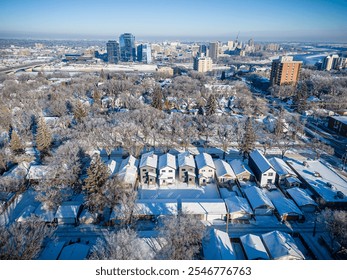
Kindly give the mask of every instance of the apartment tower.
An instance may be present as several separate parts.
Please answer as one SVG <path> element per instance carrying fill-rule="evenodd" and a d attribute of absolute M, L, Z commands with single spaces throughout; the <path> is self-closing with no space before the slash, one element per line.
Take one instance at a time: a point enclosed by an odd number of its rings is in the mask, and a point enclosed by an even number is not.
<path fill-rule="evenodd" d="M 273 60 L 270 78 L 271 85 L 296 85 L 299 79 L 300 72 L 302 64 L 302 61 L 293 61 L 293 57 L 291 56 L 282 56 L 278 58 L 280 59 Z"/>

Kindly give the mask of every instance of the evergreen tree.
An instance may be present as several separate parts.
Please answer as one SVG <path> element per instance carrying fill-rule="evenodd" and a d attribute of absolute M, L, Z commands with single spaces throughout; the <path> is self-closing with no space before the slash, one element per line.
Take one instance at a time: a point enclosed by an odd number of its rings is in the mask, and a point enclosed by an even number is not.
<path fill-rule="evenodd" d="M 208 99 L 207 101 L 206 108 L 206 115 L 209 116 L 210 116 L 216 113 L 217 107 L 217 101 L 214 95 L 215 94 L 211 94 Z"/>
<path fill-rule="evenodd" d="M 162 91 L 160 87 L 156 87 L 153 92 L 152 106 L 157 109 L 160 110 L 162 110 L 163 106 L 162 102 L 163 96 Z"/>
<path fill-rule="evenodd" d="M 100 160 L 102 159 L 98 156 L 93 159 L 93 160 L 90 166 L 87 170 L 87 177 L 84 183 L 83 190 L 86 191 L 87 196 L 86 199 L 86 203 L 89 207 L 90 211 L 95 212 L 101 209 L 100 200 L 103 200 L 104 195 L 103 194 L 103 187 L 107 180 L 109 176 L 108 167 Z"/>
<path fill-rule="evenodd" d="M 24 146 L 21 141 L 17 133 L 13 129 L 11 136 L 10 147 L 13 152 L 17 155 L 23 153 L 24 151 Z"/>
<path fill-rule="evenodd" d="M 43 118 L 41 116 L 38 122 L 38 126 L 36 136 L 36 145 L 38 150 L 43 154 L 48 154 L 50 148 L 52 143 L 52 136 L 50 131 Z"/>
<path fill-rule="evenodd" d="M 83 119 L 87 116 L 87 112 L 84 106 L 81 101 L 77 101 L 77 102 L 74 109 L 74 117 L 77 122 L 79 122 L 83 121 Z"/>
<path fill-rule="evenodd" d="M 254 130 L 251 117 L 248 117 L 245 123 L 244 132 L 243 136 L 241 140 L 240 147 L 240 152 L 243 156 L 244 160 L 247 156 L 248 157 L 249 154 L 255 147 L 256 136 Z"/>

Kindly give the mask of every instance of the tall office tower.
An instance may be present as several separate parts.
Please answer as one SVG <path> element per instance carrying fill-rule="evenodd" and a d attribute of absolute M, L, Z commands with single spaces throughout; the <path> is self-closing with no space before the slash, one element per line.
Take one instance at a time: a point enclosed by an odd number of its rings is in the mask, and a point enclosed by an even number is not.
<path fill-rule="evenodd" d="M 141 62 L 149 64 L 152 62 L 151 49 L 151 48 L 149 44 L 139 44 L 137 48 L 137 59 L 140 63 Z"/>
<path fill-rule="evenodd" d="M 121 35 L 120 35 L 119 39 L 120 49 L 120 60 L 124 62 L 134 61 L 137 59 L 136 58 L 135 37 L 130 33 L 125 33 Z"/>
<path fill-rule="evenodd" d="M 199 46 L 199 54 L 204 54 L 204 56 L 208 56 L 208 47 L 204 44 L 203 44 Z"/>
<path fill-rule="evenodd" d="M 212 70 L 212 60 L 210 57 L 206 57 L 204 54 L 200 54 L 200 55 L 195 57 L 194 60 L 194 64 L 193 66 L 194 70 L 198 71 L 199 72 L 207 72 Z"/>
<path fill-rule="evenodd" d="M 321 69 L 324 70 L 330 71 L 332 69 L 336 69 L 338 68 L 339 56 L 337 55 L 330 55 L 326 57 L 325 57 L 322 63 L 322 65 Z"/>
<path fill-rule="evenodd" d="M 228 50 L 234 50 L 234 42 L 233 41 L 229 41 L 227 42 Z"/>
<path fill-rule="evenodd" d="M 254 41 L 252 37 L 250 40 L 249 38 L 248 45 L 250 46 L 254 46 Z"/>
<path fill-rule="evenodd" d="M 293 61 L 293 57 L 291 56 L 282 56 L 278 58 L 280 59 L 273 60 L 270 78 L 271 85 L 295 85 L 298 81 L 302 64 L 302 61 Z"/>
<path fill-rule="evenodd" d="M 108 61 L 109 63 L 113 63 L 117 64 L 119 61 L 119 45 L 117 41 L 110 41 L 112 40 L 108 41 L 106 45 L 107 49 L 107 53 Z"/>
<path fill-rule="evenodd" d="M 217 42 L 210 42 L 209 45 L 209 55 L 213 61 L 214 62 L 216 62 L 218 57 L 219 49 L 219 43 Z"/>

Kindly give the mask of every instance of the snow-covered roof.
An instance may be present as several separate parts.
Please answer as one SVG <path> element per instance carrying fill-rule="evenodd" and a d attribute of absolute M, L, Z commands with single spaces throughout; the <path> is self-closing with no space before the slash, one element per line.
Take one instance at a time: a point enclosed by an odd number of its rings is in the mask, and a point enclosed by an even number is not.
<path fill-rule="evenodd" d="M 30 205 L 25 208 L 17 219 L 16 221 L 19 222 L 23 222 L 25 221 L 32 216 L 36 208 L 35 206 L 31 205 Z"/>
<path fill-rule="evenodd" d="M 55 241 L 53 242 L 49 242 L 47 245 L 43 250 L 40 255 L 38 259 L 41 260 L 57 260 L 65 244 L 65 242 L 63 241 Z"/>
<path fill-rule="evenodd" d="M 268 196 L 265 194 L 264 190 L 261 189 L 255 186 L 249 186 L 245 188 L 244 187 L 244 192 L 248 199 L 251 205 L 253 210 L 257 208 L 264 208 L 262 207 L 270 208 L 274 209 L 275 208 Z"/>
<path fill-rule="evenodd" d="M 30 163 L 24 162 L 22 162 L 10 170 L 6 172 L 1 176 L 4 177 L 9 177 L 19 179 L 25 178 L 27 175 L 30 167 Z"/>
<path fill-rule="evenodd" d="M 117 163 L 115 160 L 112 159 L 107 162 L 108 169 L 109 167 L 110 176 L 113 176 L 114 175 L 116 171 Z"/>
<path fill-rule="evenodd" d="M 149 153 L 142 154 L 139 167 L 140 168 L 147 166 L 154 167 L 152 168 L 157 168 L 157 165 L 158 157 L 153 151 L 151 152 L 147 152 Z"/>
<path fill-rule="evenodd" d="M 215 169 L 215 166 L 211 155 L 206 153 L 202 153 L 195 156 L 195 158 L 196 164 L 198 169 L 199 169 L 203 168 L 207 166 L 212 168 Z"/>
<path fill-rule="evenodd" d="M 84 260 L 87 258 L 90 247 L 86 245 L 78 243 L 74 243 L 63 248 L 59 257 L 59 260 Z"/>
<path fill-rule="evenodd" d="M 317 204 L 309 195 L 304 189 L 295 187 L 287 190 L 287 191 L 292 198 L 299 207 L 307 205 L 312 205 L 317 206 Z"/>
<path fill-rule="evenodd" d="M 192 199 L 183 199 L 181 200 L 182 206 L 182 211 L 187 213 L 190 214 L 211 214 L 220 215 L 227 214 L 227 211 L 226 206 L 224 200 L 220 199 L 210 199 L 206 200 Z"/>
<path fill-rule="evenodd" d="M 215 160 L 214 162 L 216 170 L 216 173 L 217 177 L 224 177 L 226 176 L 231 178 L 234 179 L 236 178 L 235 174 L 232 169 L 230 165 L 226 162 L 224 160 L 218 159 L 219 160 Z"/>
<path fill-rule="evenodd" d="M 208 236 L 204 238 L 202 243 L 204 256 L 205 260 L 236 260 L 236 256 L 229 237 L 228 233 L 215 229 L 211 227 Z"/>
<path fill-rule="evenodd" d="M 136 167 L 136 169 L 138 165 L 138 161 L 134 156 L 130 155 L 128 157 L 123 160 L 122 161 L 120 165 L 119 171 L 121 172 L 124 168 L 131 167 Z"/>
<path fill-rule="evenodd" d="M 297 215 L 302 216 L 303 214 L 301 211 L 294 202 L 294 201 L 283 196 L 278 196 L 272 197 L 270 194 L 269 196 L 272 202 L 276 208 L 280 216 L 289 215 Z"/>
<path fill-rule="evenodd" d="M 230 191 L 229 189 L 225 188 L 220 188 L 219 190 L 221 197 L 221 198 L 225 199 L 236 195 L 236 192 L 234 191 Z"/>
<path fill-rule="evenodd" d="M 253 213 L 253 212 L 248 202 L 245 198 L 237 196 L 232 196 L 225 199 L 225 203 L 227 207 L 228 211 L 228 213 L 232 213 L 239 212 L 248 214 L 252 215 Z"/>
<path fill-rule="evenodd" d="M 257 259 L 269 260 L 270 258 L 260 237 L 256 235 L 252 234 L 247 234 L 240 237 L 241 242 L 248 259 L 251 260 L 259 260 Z"/>
<path fill-rule="evenodd" d="M 261 153 L 256 149 L 252 151 L 249 156 L 254 162 L 257 166 L 261 172 L 262 173 L 263 173 L 270 169 L 270 168 L 274 169 L 273 168 L 269 162 L 264 156 L 262 153 Z"/>
<path fill-rule="evenodd" d="M 306 259 L 295 243 L 294 239 L 287 233 L 278 231 L 273 231 L 265 234 L 262 234 L 262 238 L 267 249 L 271 257 L 276 260 L 278 259 L 287 260 L 301 260 Z"/>
<path fill-rule="evenodd" d="M 253 173 L 247 164 L 238 159 L 235 159 L 230 162 L 230 165 L 233 170 L 235 175 L 237 176 L 245 172 L 250 174 L 253 175 Z"/>
<path fill-rule="evenodd" d="M 65 202 L 61 205 L 59 206 L 55 215 L 55 218 L 60 219 L 65 219 L 72 218 L 77 219 L 77 216 L 79 213 L 81 205 L 79 202 L 69 201 L 70 202 Z"/>
<path fill-rule="evenodd" d="M 334 171 L 319 160 L 312 160 L 308 161 L 304 164 L 297 163 L 296 161 L 292 161 L 288 162 L 308 184 L 327 202 L 347 202 L 347 181 L 341 177 Z"/>
<path fill-rule="evenodd" d="M 297 183 L 301 184 L 301 181 L 296 177 L 287 177 L 285 180 L 290 184 Z"/>
<path fill-rule="evenodd" d="M 129 167 L 123 169 L 119 171 L 119 172 L 117 175 L 118 178 L 125 183 L 134 186 L 137 178 L 137 168 L 133 166 L 129 166 Z"/>
<path fill-rule="evenodd" d="M 34 214 L 40 219 L 45 222 L 53 222 L 53 221 L 55 217 L 55 211 L 46 210 L 41 203 L 35 210 Z"/>
<path fill-rule="evenodd" d="M 177 155 L 178 166 L 180 167 L 185 166 L 189 166 L 195 168 L 195 163 L 193 155 L 192 155 L 187 151 L 182 153 L 181 153 Z"/>
<path fill-rule="evenodd" d="M 41 165 L 32 165 L 31 167 L 30 165 L 29 171 L 27 175 L 27 179 L 32 180 L 40 180 L 49 179 L 49 175 L 52 174 L 50 169 L 49 166 Z"/>
<path fill-rule="evenodd" d="M 169 167 L 175 169 L 176 169 L 176 160 L 175 156 L 169 153 L 167 153 L 160 156 L 159 155 L 159 159 L 158 168 L 161 169 L 167 167 Z"/>
<path fill-rule="evenodd" d="M 289 167 L 283 159 L 275 157 L 269 159 L 270 164 L 271 164 L 276 172 L 280 177 L 283 176 L 288 176 L 290 175 L 295 176 L 295 174 L 293 170 Z"/>

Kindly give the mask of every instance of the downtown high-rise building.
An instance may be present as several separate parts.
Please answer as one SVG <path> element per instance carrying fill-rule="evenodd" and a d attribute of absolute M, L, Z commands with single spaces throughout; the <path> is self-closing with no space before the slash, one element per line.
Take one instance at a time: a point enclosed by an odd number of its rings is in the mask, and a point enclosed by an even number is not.
<path fill-rule="evenodd" d="M 203 44 L 199 46 L 199 54 L 204 54 L 204 56 L 208 56 L 208 46 L 204 44 Z"/>
<path fill-rule="evenodd" d="M 120 35 L 119 39 L 120 51 L 120 60 L 124 62 L 128 62 L 135 61 L 136 59 L 135 36 L 130 33 L 125 33 L 121 35 Z"/>
<path fill-rule="evenodd" d="M 330 55 L 324 58 L 322 64 L 321 69 L 323 70 L 330 71 L 332 69 L 338 69 L 339 61 L 339 56 L 335 54 L 336 55 Z"/>
<path fill-rule="evenodd" d="M 194 58 L 194 62 L 193 69 L 199 72 L 205 73 L 204 72 L 212 71 L 212 60 L 210 57 L 206 57 L 202 52 L 201 54 L 197 56 Z"/>
<path fill-rule="evenodd" d="M 212 62 L 216 62 L 218 58 L 219 50 L 219 43 L 217 42 L 210 42 L 209 45 L 209 57 L 214 61 Z"/>
<path fill-rule="evenodd" d="M 302 64 L 302 61 L 293 61 L 293 57 L 291 56 L 280 56 L 279 59 L 273 60 L 272 65 L 270 79 L 271 85 L 296 85 L 299 79 L 300 72 Z"/>
<path fill-rule="evenodd" d="M 113 63 L 117 64 L 118 63 L 120 58 L 120 53 L 119 44 L 117 41 L 109 40 L 106 45 L 107 53 L 108 63 Z"/>
<path fill-rule="evenodd" d="M 141 44 L 137 46 L 137 59 L 140 63 L 141 62 L 149 64 L 152 62 L 151 48 L 149 44 Z"/>

